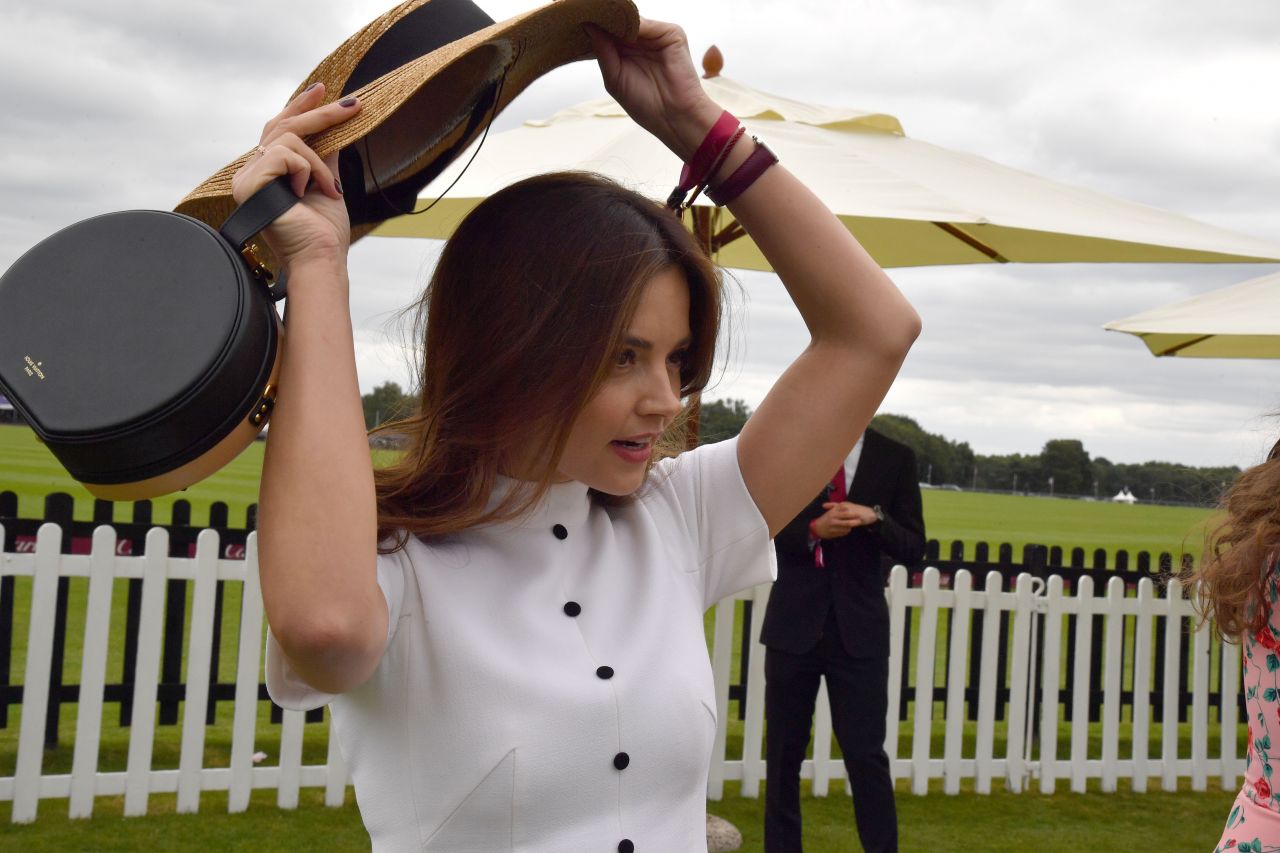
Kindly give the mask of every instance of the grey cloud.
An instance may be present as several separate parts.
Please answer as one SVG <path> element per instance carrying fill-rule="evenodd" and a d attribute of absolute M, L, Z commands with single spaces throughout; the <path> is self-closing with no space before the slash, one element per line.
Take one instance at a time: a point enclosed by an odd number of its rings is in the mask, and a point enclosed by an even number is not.
<path fill-rule="evenodd" d="M 696 55 L 714 41 L 726 52 L 726 76 L 798 100 L 895 113 L 912 136 L 1090 189 L 1167 208 L 1227 227 L 1280 241 L 1280 113 L 1251 107 L 1246 95 L 1277 66 L 1269 57 L 1280 9 L 1270 0 L 1213 5 L 1081 0 L 1071 3 L 890 1 L 644 0 L 644 14 L 684 25 Z M 217 2 L 18 0 L 0 5 L 0 79 L 6 80 L 7 114 L 0 126 L 0 269 L 59 226 L 111 209 L 170 206 L 197 182 L 254 143 L 265 121 L 323 55 L 392 0 Z M 1268 272 L 1272 267 L 1070 266 L 890 271 L 924 316 L 925 330 L 888 405 L 986 453 L 1036 450 L 1060 429 L 1078 429 L 1090 450 L 1124 462 L 1160 456 L 1190 462 L 1249 461 L 1273 426 L 1260 415 L 1279 403 L 1270 363 L 1154 359 L 1136 339 L 1100 329 L 1109 320 Z M 351 295 L 362 386 L 408 380 L 395 313 L 420 293 L 440 243 L 369 238 L 352 248 Z M 741 273 L 747 303 L 738 310 L 734 359 L 715 395 L 744 397 L 754 404 L 807 340 L 801 320 L 773 276 Z M 592 63 L 578 63 L 536 82 L 494 125 L 495 132 L 605 93 Z M 527 10 L 528 0 L 480 1 L 497 20 Z M 1212 79 L 1216 92 L 1190 85 Z"/>

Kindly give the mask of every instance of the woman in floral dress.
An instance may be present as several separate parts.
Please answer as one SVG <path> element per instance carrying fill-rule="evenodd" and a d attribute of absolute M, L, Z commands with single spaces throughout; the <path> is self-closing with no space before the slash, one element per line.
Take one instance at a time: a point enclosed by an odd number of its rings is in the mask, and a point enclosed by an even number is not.
<path fill-rule="evenodd" d="M 1280 853 L 1280 750 L 1280 609 L 1276 605 L 1280 595 L 1277 561 L 1280 557 L 1280 442 L 1276 442 L 1264 463 L 1246 471 L 1223 497 L 1226 520 L 1211 533 L 1204 563 L 1192 579 L 1199 583 L 1199 602 L 1204 619 L 1212 618 L 1224 639 L 1242 643 L 1244 683 L 1249 730 L 1244 782 L 1234 802 L 1215 852 Z"/>

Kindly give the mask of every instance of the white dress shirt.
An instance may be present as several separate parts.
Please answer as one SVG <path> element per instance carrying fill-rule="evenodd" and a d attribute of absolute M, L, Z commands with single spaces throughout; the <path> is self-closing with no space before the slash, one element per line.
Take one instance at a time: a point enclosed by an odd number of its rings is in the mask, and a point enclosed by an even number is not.
<path fill-rule="evenodd" d="M 858 440 L 844 461 L 843 465 L 845 477 L 845 494 L 848 495 L 861 456 L 865 438 L 865 432 Z"/>
<path fill-rule="evenodd" d="M 294 676 L 275 641 L 269 637 L 267 683 L 275 702 L 294 709 L 330 703 L 339 744 L 353 776 L 358 804 L 375 851 L 637 851 L 641 853 L 704 851 L 706 781 L 716 726 L 715 696 L 703 625 L 703 611 L 728 594 L 777 577 L 767 527 L 741 479 L 734 440 L 708 445 L 657 465 L 637 500 L 623 508 L 597 505 L 580 482 L 555 485 L 545 500 L 519 522 L 476 528 L 431 545 L 412 538 L 404 551 L 378 559 L 378 581 L 389 605 L 389 637 L 380 665 L 367 683 L 338 697 L 318 693 Z"/>

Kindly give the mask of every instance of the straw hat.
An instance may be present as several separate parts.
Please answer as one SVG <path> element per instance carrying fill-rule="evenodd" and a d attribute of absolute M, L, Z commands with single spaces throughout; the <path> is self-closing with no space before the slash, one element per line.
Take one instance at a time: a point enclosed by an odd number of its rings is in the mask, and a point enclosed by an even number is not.
<path fill-rule="evenodd" d="M 557 66 L 593 56 L 591 42 L 582 25 L 589 22 L 626 41 L 636 38 L 639 15 L 630 0 L 559 0 L 497 24 L 469 0 L 407 0 L 365 26 L 324 59 L 297 89 L 295 95 L 316 81 L 323 82 L 328 102 L 355 94 L 363 105 L 355 117 L 306 140 L 322 158 L 339 151 L 339 170 L 355 241 L 384 220 L 413 210 L 418 192 L 478 137 L 495 115 L 534 80 Z M 218 228 L 236 206 L 231 193 L 231 178 L 255 151 L 251 149 L 202 182 L 174 209 Z"/>

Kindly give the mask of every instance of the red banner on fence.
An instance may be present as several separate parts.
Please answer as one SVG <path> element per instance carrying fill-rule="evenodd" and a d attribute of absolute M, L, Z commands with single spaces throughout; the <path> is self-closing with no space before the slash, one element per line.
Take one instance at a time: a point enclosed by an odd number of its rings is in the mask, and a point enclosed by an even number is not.
<path fill-rule="evenodd" d="M 70 555 L 87 555 L 91 553 L 92 537 L 71 537 Z M 15 537 L 15 553 L 35 553 L 36 537 L 29 535 L 20 535 Z M 226 544 L 223 548 L 221 559 L 244 560 L 246 549 L 244 545 L 234 544 Z M 133 541 L 129 539 L 118 539 L 115 550 L 116 556 L 133 556 Z M 196 545 L 192 543 L 187 546 L 187 557 L 195 557 Z"/>

